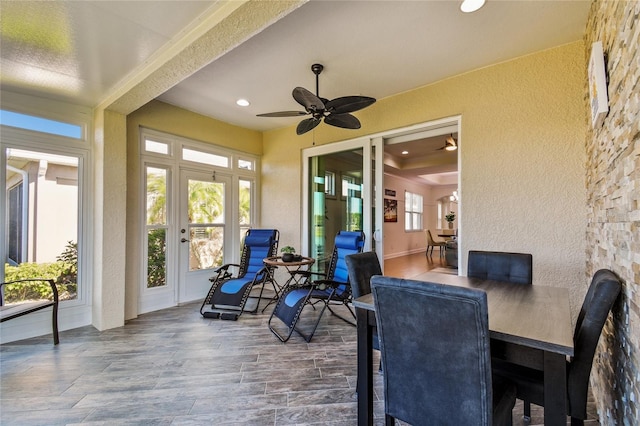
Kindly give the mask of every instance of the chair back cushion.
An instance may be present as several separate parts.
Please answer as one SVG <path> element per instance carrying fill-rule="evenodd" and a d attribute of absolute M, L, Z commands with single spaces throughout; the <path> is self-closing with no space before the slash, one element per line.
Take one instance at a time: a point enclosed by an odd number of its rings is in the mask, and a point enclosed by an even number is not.
<path fill-rule="evenodd" d="M 578 317 L 574 334 L 574 356 L 569 364 L 568 377 L 568 389 L 569 413 L 574 417 L 586 419 L 586 408 L 589 378 L 595 352 L 601 332 L 615 301 L 620 293 L 622 284 L 619 278 L 611 270 L 601 269 L 595 273 L 586 295 Z"/>
<path fill-rule="evenodd" d="M 257 272 L 261 270 L 264 266 L 263 259 L 267 257 L 277 256 L 278 235 L 278 231 L 273 229 L 249 229 L 245 237 L 243 247 L 243 252 L 241 258 L 241 270 L 239 274 L 242 277 L 246 276 L 249 278 L 253 278 Z"/>
<path fill-rule="evenodd" d="M 525 284 L 532 284 L 532 254 L 502 252 L 482 251 L 469 250 L 468 261 L 467 276 L 472 277 L 507 282 Z"/>
<path fill-rule="evenodd" d="M 381 341 L 381 354 L 384 383 L 385 412 L 397 419 L 413 424 L 490 425 L 492 421 L 492 381 L 486 293 L 480 290 L 381 276 L 374 276 L 370 279 L 376 312 L 378 334 Z"/>
<path fill-rule="evenodd" d="M 344 285 L 339 286 L 336 291 L 337 295 L 340 296 L 350 289 L 348 285 L 349 279 L 345 259 L 347 255 L 353 254 L 361 252 L 364 245 L 364 236 L 363 232 L 357 231 L 340 231 L 335 238 L 333 254 L 329 270 L 327 274 L 327 279 L 340 283 L 344 283 Z"/>
<path fill-rule="evenodd" d="M 353 254 L 345 256 L 345 261 L 348 273 L 350 286 L 351 286 L 353 298 L 357 298 L 367 294 L 371 293 L 370 280 L 373 275 L 382 275 L 382 272 L 379 260 L 375 252 L 365 252 L 363 253 Z"/>

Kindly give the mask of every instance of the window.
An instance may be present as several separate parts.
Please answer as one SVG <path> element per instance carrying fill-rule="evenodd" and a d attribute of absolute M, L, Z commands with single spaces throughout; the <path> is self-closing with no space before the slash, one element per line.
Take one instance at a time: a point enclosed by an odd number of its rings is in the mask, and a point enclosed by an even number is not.
<path fill-rule="evenodd" d="M 162 154 L 169 155 L 169 143 L 160 142 L 148 139 L 147 138 L 144 142 L 145 147 L 145 151 L 152 153 Z"/>
<path fill-rule="evenodd" d="M 82 126 L 69 123 L 52 120 L 13 112 L 5 110 L 0 110 L 0 124 L 14 127 L 24 129 L 47 133 L 77 139 L 82 139 Z"/>
<path fill-rule="evenodd" d="M 249 160 L 239 159 L 238 162 L 238 168 L 242 170 L 254 171 L 255 169 L 254 161 Z"/>
<path fill-rule="evenodd" d="M 251 213 L 252 189 L 252 181 L 243 179 L 239 179 L 239 192 L 238 196 L 239 208 L 239 220 L 240 240 L 241 242 L 247 231 L 251 226 L 251 219 L 252 217 Z"/>
<path fill-rule="evenodd" d="M 324 183 L 325 187 L 325 194 L 330 197 L 335 197 L 336 193 L 335 192 L 335 173 L 330 171 L 325 171 L 325 179 Z"/>
<path fill-rule="evenodd" d="M 162 287 L 166 285 L 166 277 L 167 273 L 166 260 L 167 248 L 166 239 L 168 226 L 167 223 L 167 211 L 168 207 L 167 200 L 168 170 L 164 168 L 146 166 L 146 215 L 147 237 L 147 288 Z"/>
<path fill-rule="evenodd" d="M 418 231 L 423 229 L 423 199 L 422 195 L 405 191 L 405 231 Z"/>
<path fill-rule="evenodd" d="M 183 160 L 195 162 L 202 164 L 210 165 L 215 166 L 227 168 L 229 167 L 229 158 L 224 156 L 214 154 L 192 149 L 187 148 L 183 148 L 182 153 Z"/>
<path fill-rule="evenodd" d="M 60 300 L 65 301 L 78 299 L 78 241 L 80 193 L 78 184 L 80 175 L 78 156 L 52 154 L 39 150 L 8 148 L 5 151 L 6 184 L 5 195 L 7 206 L 5 231 L 7 236 L 5 250 L 7 263 L 5 267 L 5 279 L 9 281 L 29 275 L 44 276 L 55 278 L 59 284 Z M 34 288 L 24 293 L 12 292 L 11 287 L 5 294 L 8 303 L 40 297 L 39 289 Z"/>
<path fill-rule="evenodd" d="M 25 222 L 24 218 L 25 212 L 23 206 L 23 201 L 25 198 L 23 194 L 25 186 L 23 180 L 8 190 L 8 222 L 7 241 L 8 246 L 7 250 L 8 264 L 17 265 L 23 262 L 26 257 L 25 248 L 23 242 L 23 238 L 25 235 L 25 231 L 23 228 Z"/>

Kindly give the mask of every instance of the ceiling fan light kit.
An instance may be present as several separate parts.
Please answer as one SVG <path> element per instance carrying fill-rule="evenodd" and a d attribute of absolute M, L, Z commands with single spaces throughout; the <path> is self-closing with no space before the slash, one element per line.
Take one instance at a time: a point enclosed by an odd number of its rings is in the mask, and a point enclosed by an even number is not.
<path fill-rule="evenodd" d="M 296 134 L 301 135 L 315 128 L 324 119 L 324 123 L 337 127 L 351 129 L 357 129 L 361 128 L 361 124 L 359 120 L 350 113 L 367 107 L 376 102 L 375 98 L 363 96 L 349 96 L 341 97 L 330 100 L 319 97 L 319 75 L 324 69 L 323 65 L 319 64 L 314 64 L 310 67 L 316 78 L 316 95 L 306 89 L 301 87 L 296 87 L 292 93 L 294 99 L 305 108 L 305 111 L 284 111 L 261 114 L 257 115 L 261 117 L 286 117 L 311 115 L 311 117 L 303 120 L 299 123 L 296 129 Z"/>
<path fill-rule="evenodd" d="M 476 11 L 483 7 L 485 3 L 485 0 L 464 0 L 461 5 L 460 8 L 462 12 L 467 13 L 471 13 Z"/>

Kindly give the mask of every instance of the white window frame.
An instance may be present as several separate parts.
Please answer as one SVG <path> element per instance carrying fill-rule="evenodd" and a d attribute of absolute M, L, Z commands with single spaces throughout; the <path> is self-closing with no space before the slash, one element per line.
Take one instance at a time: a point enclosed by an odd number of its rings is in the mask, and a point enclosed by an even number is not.
<path fill-rule="evenodd" d="M 405 232 L 415 232 L 423 230 L 424 216 L 424 196 L 420 194 L 415 193 L 405 190 L 404 207 L 405 213 Z M 418 205 L 419 209 L 416 211 L 413 210 L 413 204 L 414 206 L 413 198 L 418 197 L 420 198 Z M 418 218 L 418 223 L 415 228 L 413 226 L 415 214 Z"/>
<path fill-rule="evenodd" d="M 252 181 L 251 189 L 250 228 L 257 227 L 260 222 L 259 213 L 260 201 L 259 197 L 260 173 L 260 157 L 249 153 L 238 151 L 220 146 L 166 133 L 152 129 L 141 127 L 139 132 L 140 160 L 142 165 L 140 179 L 141 194 L 146 194 L 145 177 L 146 165 L 156 164 L 171 167 L 171 177 L 170 186 L 172 193 L 167 195 L 168 199 L 173 197 L 174 201 L 169 207 L 171 218 L 171 227 L 175 227 L 174 221 L 178 214 L 174 191 L 178 186 L 179 172 L 180 168 L 185 168 L 210 171 L 214 173 L 219 173 L 232 176 L 232 188 L 233 194 L 239 194 L 239 179 Z M 229 159 L 229 167 L 214 166 L 182 159 L 182 147 L 216 155 L 223 156 Z M 162 154 L 145 150 L 146 137 L 155 141 L 169 144 L 169 154 Z M 238 205 L 233 204 L 231 214 L 232 228 L 228 230 L 234 235 L 239 235 L 240 226 Z M 239 261 L 241 242 L 234 238 L 232 252 L 237 255 L 237 259 L 233 259 L 234 263 Z M 145 247 L 146 241 L 146 226 L 142 226 L 139 238 L 141 247 Z M 239 167 L 239 160 L 252 162 L 252 170 Z M 146 257 L 143 257 L 145 266 L 140 272 L 141 282 L 146 282 Z M 140 213 L 141 224 L 146 224 L 146 204 Z M 173 247 L 171 242 L 167 247 L 167 251 L 177 253 L 177 247 Z M 146 251 L 140 255 L 146 255 Z M 169 240 L 174 241 L 175 237 Z"/>
<path fill-rule="evenodd" d="M 92 128 L 92 111 L 88 108 L 36 97 L 1 91 L 0 96 L 2 109 L 77 125 L 82 127 L 82 138 L 78 139 L 8 126 L 1 126 L 0 153 L 0 163 L 6 164 L 6 148 L 24 149 L 78 158 L 78 228 L 77 233 L 78 255 L 78 293 L 76 299 L 61 302 L 59 306 L 58 319 L 60 330 L 67 330 L 92 324 L 93 245 L 93 217 L 89 207 L 93 205 L 93 179 L 91 173 L 93 159 Z M 1 324 L 0 341 L 2 343 L 51 333 L 51 311 L 44 310 L 36 313 Z M 5 223 L 6 208 L 4 195 L 0 199 L 0 223 Z M 0 187 L 6 188 L 6 168 L 0 167 Z M 6 241 L 5 227 L 0 225 L 0 241 Z M 3 243 L 0 247 L 0 259 L 6 259 L 5 246 Z M 0 280 L 4 280 L 4 266 L 0 270 Z"/>

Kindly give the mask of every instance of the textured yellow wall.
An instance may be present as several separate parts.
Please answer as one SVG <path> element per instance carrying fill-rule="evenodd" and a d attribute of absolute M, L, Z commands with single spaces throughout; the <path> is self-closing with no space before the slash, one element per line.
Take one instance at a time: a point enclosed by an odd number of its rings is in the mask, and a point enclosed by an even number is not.
<path fill-rule="evenodd" d="M 152 101 L 127 116 L 128 142 L 131 146 L 133 134 L 137 138 L 138 127 L 144 127 L 169 133 L 196 140 L 215 144 L 219 146 L 226 147 L 258 155 L 262 155 L 262 136 L 261 132 L 250 130 L 223 122 L 158 101 Z"/>
<path fill-rule="evenodd" d="M 580 41 L 471 72 L 383 100 L 356 114 L 364 125 L 358 131 L 338 129 L 322 124 L 313 132 L 297 137 L 293 127 L 264 133 L 262 188 L 263 199 L 262 224 L 278 227 L 283 234 L 298 244 L 300 240 L 299 221 L 300 200 L 301 150 L 314 144 L 323 144 L 367 135 L 460 114 L 462 118 L 460 147 L 461 165 L 461 214 L 460 218 L 462 265 L 466 264 L 466 253 L 472 249 L 531 252 L 534 260 L 534 284 L 564 286 L 576 293 L 585 275 L 585 160 L 586 106 L 583 102 L 585 73 L 584 44 Z M 574 294 L 574 316 L 579 296 Z"/>

